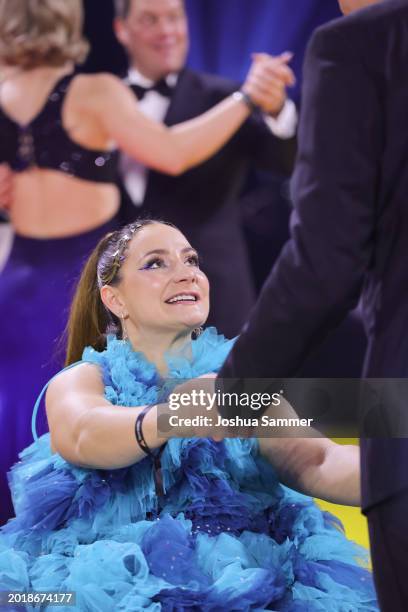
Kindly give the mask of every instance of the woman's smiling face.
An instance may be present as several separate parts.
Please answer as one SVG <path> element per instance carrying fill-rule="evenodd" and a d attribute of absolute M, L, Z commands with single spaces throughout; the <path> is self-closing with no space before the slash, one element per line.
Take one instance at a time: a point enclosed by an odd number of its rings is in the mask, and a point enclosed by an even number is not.
<path fill-rule="evenodd" d="M 124 261 L 120 269 L 120 282 L 115 288 L 122 303 L 126 318 L 126 328 L 130 325 L 143 334 L 148 331 L 179 332 L 193 329 L 203 324 L 207 319 L 209 310 L 209 285 L 207 277 L 199 268 L 198 255 L 180 231 L 173 227 L 158 223 L 152 223 L 137 231 L 129 244 Z"/>

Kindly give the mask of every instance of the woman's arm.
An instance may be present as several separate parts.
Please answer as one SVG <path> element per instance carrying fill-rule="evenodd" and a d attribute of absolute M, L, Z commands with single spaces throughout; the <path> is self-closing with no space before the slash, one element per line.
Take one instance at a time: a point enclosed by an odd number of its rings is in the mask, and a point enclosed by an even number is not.
<path fill-rule="evenodd" d="M 298 428 L 291 428 L 286 431 L 281 430 L 281 437 L 259 439 L 261 453 L 273 464 L 284 484 L 305 494 L 334 503 L 359 506 L 361 502 L 359 448 L 352 445 L 339 445 L 324 437 L 315 430 Z M 297 414 L 284 399 L 278 414 L 275 407 L 272 414 L 276 418 L 296 418 Z"/>
<path fill-rule="evenodd" d="M 345 446 L 336 444 L 328 439 L 306 438 L 297 439 L 281 438 L 267 439 L 263 438 L 259 440 L 262 454 L 275 466 L 282 483 L 305 494 L 338 504 L 359 506 L 361 497 L 360 492 L 359 450 L 356 446 L 349 445 Z"/>
<path fill-rule="evenodd" d="M 95 364 L 83 363 L 74 368 L 64 371 L 50 383 L 46 396 L 46 409 L 51 438 L 52 448 L 71 463 L 89 468 L 114 469 L 134 464 L 146 456 L 137 443 L 135 432 L 136 419 L 145 406 L 131 407 L 115 406 L 104 398 L 104 386 L 100 370 Z M 179 407 L 178 414 L 181 420 L 177 427 L 170 428 L 166 437 L 159 437 L 157 433 L 157 414 L 163 414 L 166 420 L 172 413 L 167 402 L 152 407 L 143 419 L 143 435 L 148 447 L 152 450 L 161 446 L 171 437 L 208 437 L 211 430 L 206 426 L 191 427 L 190 418 L 198 413 L 195 405 Z M 179 387 L 190 391 L 189 382 Z M 216 375 L 209 374 L 205 376 L 210 379 Z M 205 408 L 201 411 L 205 414 Z"/>
<path fill-rule="evenodd" d="M 4 163 L 0 163 L 0 210 L 7 212 L 9 211 L 12 199 L 12 173 L 8 165 Z"/>
<path fill-rule="evenodd" d="M 46 408 L 53 449 L 70 462 L 83 467 L 109 469 L 125 467 L 137 462 L 146 456 L 137 443 L 135 436 L 135 421 L 144 406 L 128 407 L 114 406 L 104 398 L 104 387 L 99 367 L 89 364 L 83 364 L 62 373 L 51 382 L 46 397 Z M 153 407 L 146 415 L 143 422 L 143 433 L 150 450 L 158 447 L 166 441 L 157 437 L 156 430 L 157 407 Z"/>
<path fill-rule="evenodd" d="M 119 148 L 145 165 L 169 174 L 177 175 L 211 157 L 229 140 L 251 113 L 245 103 L 230 96 L 210 110 L 198 117 L 170 128 L 147 117 L 139 110 L 134 94 L 117 78 L 111 75 L 103 74 L 91 77 L 82 77 L 89 81 L 88 91 L 81 96 L 85 105 L 85 111 L 95 116 L 109 140 L 114 140 Z M 266 59 L 254 62 L 243 87 L 244 91 L 267 112 L 276 106 L 276 97 L 277 81 L 287 78 L 283 59 L 281 73 L 277 70 L 275 57 L 273 62 Z"/>

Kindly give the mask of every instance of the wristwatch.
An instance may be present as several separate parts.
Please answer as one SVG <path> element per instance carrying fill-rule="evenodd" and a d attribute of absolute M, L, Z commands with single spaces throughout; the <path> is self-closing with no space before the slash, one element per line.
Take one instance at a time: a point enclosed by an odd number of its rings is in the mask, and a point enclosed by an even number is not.
<path fill-rule="evenodd" d="M 232 93 L 232 98 L 236 101 L 240 102 L 244 102 L 249 109 L 252 114 L 255 111 L 259 110 L 259 107 L 253 102 L 251 98 L 247 93 L 242 90 L 238 90 Z"/>

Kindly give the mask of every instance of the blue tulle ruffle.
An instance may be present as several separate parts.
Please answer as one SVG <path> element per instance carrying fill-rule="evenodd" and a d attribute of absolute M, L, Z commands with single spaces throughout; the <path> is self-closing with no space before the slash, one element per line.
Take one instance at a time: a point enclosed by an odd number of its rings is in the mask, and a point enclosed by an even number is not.
<path fill-rule="evenodd" d="M 0 531 L 0 590 L 76 591 L 78 611 L 117 610 L 128 612 L 137 610 L 194 611 L 198 612 L 284 610 L 288 612 L 329 610 L 335 612 L 371 612 L 378 609 L 370 573 L 361 565 L 366 561 L 364 551 L 346 539 L 337 520 L 320 510 L 311 499 L 280 485 L 273 469 L 259 454 L 257 441 L 229 439 L 224 441 L 171 439 L 161 455 L 164 495 L 158 498 L 156 494 L 152 461 L 147 457 L 134 466 L 119 470 L 89 470 L 76 467 L 51 451 L 48 433 L 23 451 L 10 474 L 10 483 L 17 516 Z M 100 366 L 104 379 L 106 396 L 114 405 L 131 406 L 154 402 L 168 390 L 152 365 L 126 343 L 110 337 L 107 350 L 101 353 L 87 348 L 83 358 Z M 210 329 L 193 342 L 193 357 L 181 356 L 169 358 L 170 378 L 177 380 L 198 376 L 219 369 L 232 345 Z"/>

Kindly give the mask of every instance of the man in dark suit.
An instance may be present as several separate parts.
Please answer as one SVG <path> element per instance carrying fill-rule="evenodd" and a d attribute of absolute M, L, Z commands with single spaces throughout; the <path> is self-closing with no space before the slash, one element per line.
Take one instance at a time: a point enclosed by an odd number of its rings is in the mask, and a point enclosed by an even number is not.
<path fill-rule="evenodd" d="M 122 216 L 124 222 L 132 221 L 138 215 L 159 217 L 172 222 L 183 231 L 202 257 L 202 266 L 211 282 L 211 323 L 228 336 L 236 335 L 245 320 L 254 301 L 254 290 L 244 238 L 240 225 L 240 214 L 237 199 L 250 166 L 254 165 L 285 175 L 291 172 L 295 150 L 296 109 L 286 96 L 286 85 L 293 83 L 293 74 L 287 65 L 290 55 L 284 54 L 276 59 L 276 113 L 265 119 L 259 112 L 254 114 L 223 149 L 210 160 L 176 178 L 148 170 L 123 155 L 121 166 L 124 189 Z M 195 72 L 184 67 L 188 48 L 188 26 L 183 0 L 116 0 L 116 18 L 114 26 L 118 39 L 127 51 L 130 64 L 127 81 L 139 97 L 141 109 L 153 118 L 171 125 L 200 115 L 238 88 L 238 84 L 216 76 Z"/>
<path fill-rule="evenodd" d="M 291 219 L 291 236 L 266 282 L 258 302 L 222 370 L 219 377 L 288 377 L 296 374 L 305 358 L 356 304 L 362 294 L 362 308 L 368 340 L 365 368 L 366 377 L 408 377 L 408 367 L 408 4 L 407 0 L 387 0 L 377 3 L 367 0 L 343 0 L 340 4 L 347 15 L 318 29 L 309 44 L 304 66 L 303 103 L 300 120 L 298 154 L 292 185 L 294 209 Z M 406 524 L 408 509 L 408 439 L 367 439 L 361 443 L 362 471 L 362 504 L 369 523 L 373 564 L 381 609 L 394 612 L 408 610 L 408 538 Z"/>

